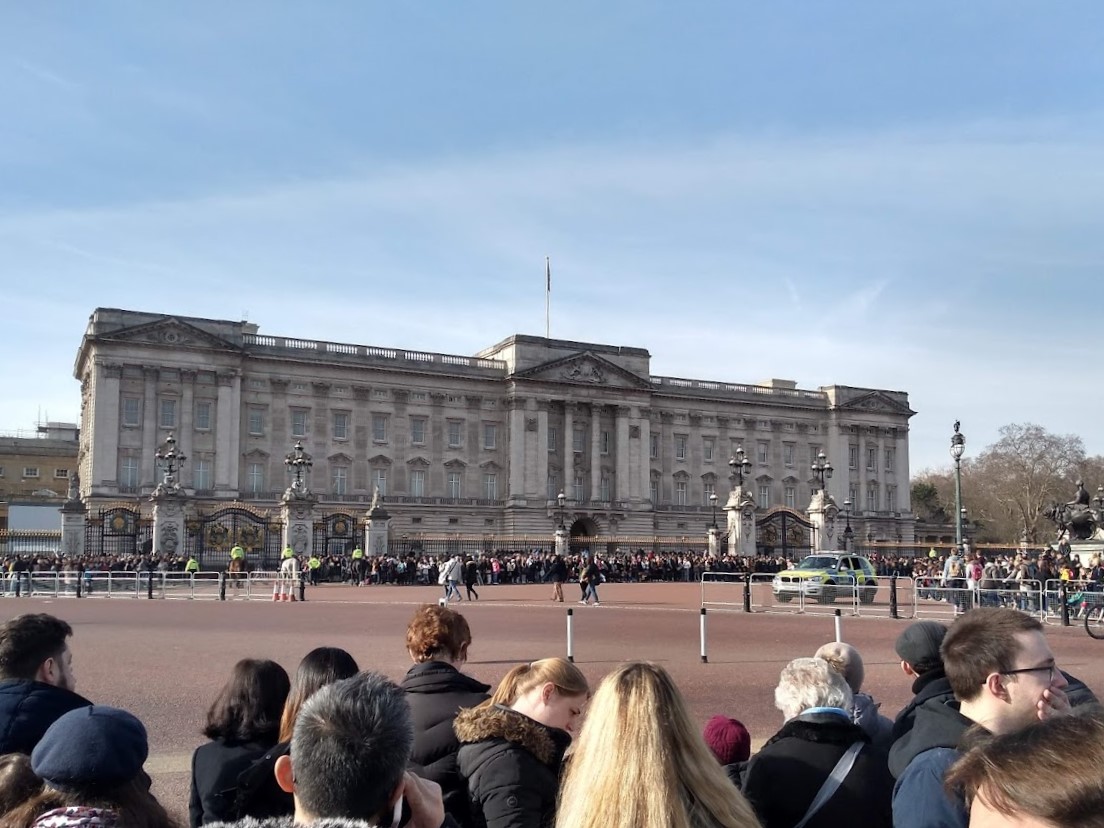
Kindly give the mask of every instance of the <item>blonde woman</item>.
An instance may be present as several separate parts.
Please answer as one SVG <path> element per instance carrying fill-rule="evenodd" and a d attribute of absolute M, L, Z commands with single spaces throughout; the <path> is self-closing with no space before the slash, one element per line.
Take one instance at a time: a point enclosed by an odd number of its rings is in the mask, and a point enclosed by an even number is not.
<path fill-rule="evenodd" d="M 458 768 L 467 788 L 471 825 L 480 828 L 541 828 L 553 824 L 561 763 L 589 694 L 588 682 L 576 666 L 561 658 L 549 658 L 513 668 L 502 680 L 492 697 L 481 705 L 458 713 L 453 727 L 460 743 Z"/>
<path fill-rule="evenodd" d="M 744 796 L 736 789 L 704 741 L 670 675 L 660 666 L 645 662 L 631 662 L 608 674 L 597 689 L 564 778 L 556 820 L 556 828 L 760 828 L 754 813 Z"/>

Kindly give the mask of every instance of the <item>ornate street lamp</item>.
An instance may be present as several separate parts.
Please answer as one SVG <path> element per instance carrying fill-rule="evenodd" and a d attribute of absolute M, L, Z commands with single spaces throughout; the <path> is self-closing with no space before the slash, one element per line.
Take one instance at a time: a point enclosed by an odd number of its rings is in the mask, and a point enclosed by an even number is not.
<path fill-rule="evenodd" d="M 284 461 L 289 474 L 293 476 L 291 487 L 294 492 L 304 492 L 306 488 L 304 478 L 304 472 L 308 471 L 314 465 L 311 455 L 304 450 L 301 440 L 297 440 L 292 451 L 287 454 Z"/>
<path fill-rule="evenodd" d="M 747 458 L 743 448 L 738 447 L 729 462 L 730 470 L 731 468 L 730 480 L 735 488 L 743 485 L 745 477 L 749 475 L 752 464 Z"/>
<path fill-rule="evenodd" d="M 820 451 L 811 465 L 811 469 L 821 491 L 825 491 L 826 480 L 831 479 L 833 474 L 833 468 L 823 451 Z"/>
<path fill-rule="evenodd" d="M 961 460 L 965 447 L 965 437 L 960 431 L 960 421 L 955 420 L 953 433 L 951 440 L 950 452 L 955 465 L 956 544 L 961 551 L 962 541 L 962 528 L 963 514 L 961 490 Z"/>
<path fill-rule="evenodd" d="M 844 546 L 844 550 L 849 552 L 853 538 L 853 531 L 849 519 L 852 506 L 852 501 L 848 498 L 843 503 L 843 509 L 845 516 L 846 525 L 843 534 Z"/>
<path fill-rule="evenodd" d="M 566 530 L 565 521 L 565 509 L 566 497 L 564 492 L 561 490 L 557 496 L 558 510 L 558 526 L 559 530 L 564 531 Z"/>
<path fill-rule="evenodd" d="M 163 475 L 162 485 L 167 488 L 178 488 L 176 474 L 187 458 L 183 453 L 177 450 L 177 442 L 171 431 L 167 438 L 155 453 L 156 462 Z"/>
<path fill-rule="evenodd" d="M 712 527 L 715 531 L 717 529 L 716 514 L 716 509 L 718 498 L 715 492 L 710 492 L 709 499 L 712 509 Z"/>

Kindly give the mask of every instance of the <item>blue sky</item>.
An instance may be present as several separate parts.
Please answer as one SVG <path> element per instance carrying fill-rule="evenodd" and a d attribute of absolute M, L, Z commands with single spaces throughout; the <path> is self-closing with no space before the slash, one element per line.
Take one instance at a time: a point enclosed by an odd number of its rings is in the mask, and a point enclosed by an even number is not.
<path fill-rule="evenodd" d="M 906 390 L 911 397 L 913 470 L 947 465 L 951 423 L 959 417 L 973 452 L 993 441 L 1001 424 L 1028 421 L 1083 437 L 1090 453 L 1104 453 L 1098 422 L 1104 403 L 1104 357 L 1096 335 L 1104 294 L 1104 5 L 1097 2 L 739 2 L 383 3 L 105 2 L 0 5 L 0 280 L 3 290 L 0 431 L 31 427 L 39 416 L 75 421 L 80 409 L 72 361 L 89 315 L 97 305 L 255 321 L 264 333 L 470 354 L 509 335 L 544 331 L 544 256 L 553 258 L 552 336 L 649 348 L 653 373 L 746 383 L 781 376 L 808 388 L 834 383 Z"/>

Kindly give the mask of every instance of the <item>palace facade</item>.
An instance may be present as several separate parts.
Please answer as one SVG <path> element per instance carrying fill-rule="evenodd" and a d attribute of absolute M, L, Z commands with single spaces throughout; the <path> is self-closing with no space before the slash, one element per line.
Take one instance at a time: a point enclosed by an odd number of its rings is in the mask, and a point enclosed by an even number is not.
<path fill-rule="evenodd" d="M 275 507 L 290 483 L 285 459 L 297 442 L 314 460 L 306 482 L 323 506 L 364 511 L 377 488 L 392 518 L 393 532 L 548 536 L 560 517 L 557 495 L 565 493 L 565 518 L 573 534 L 592 536 L 703 536 L 712 519 L 712 493 L 722 509 L 730 490 L 729 459 L 741 447 L 752 465 L 744 484 L 761 512 L 778 506 L 804 511 L 817 484 L 809 466 L 822 450 L 836 470 L 827 488 L 842 509 L 847 499 L 856 540 L 912 541 L 915 521 L 909 506 L 909 402 L 905 392 L 835 385 L 807 391 L 786 380 L 749 384 L 651 375 L 647 349 L 513 335 L 471 357 L 262 335 L 256 324 L 97 308 L 83 337 L 74 370 L 82 390 L 79 460 L 80 493 L 87 507 L 147 498 L 161 479 L 156 454 L 171 433 L 185 457 L 179 481 L 198 504 L 247 501 L 260 508 Z"/>

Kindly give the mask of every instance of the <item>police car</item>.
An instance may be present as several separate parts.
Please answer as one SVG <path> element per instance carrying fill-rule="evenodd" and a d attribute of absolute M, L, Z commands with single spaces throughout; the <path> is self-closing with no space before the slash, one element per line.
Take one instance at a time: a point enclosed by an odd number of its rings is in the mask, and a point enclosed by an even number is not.
<path fill-rule="evenodd" d="M 838 597 L 853 598 L 857 590 L 859 601 L 864 604 L 872 604 L 877 594 L 877 579 L 873 567 L 865 557 L 844 553 L 818 552 L 805 558 L 797 566 L 777 574 L 773 579 L 772 588 L 775 599 L 784 604 L 802 595 L 807 600 L 814 600 L 823 604 L 833 603 Z"/>

